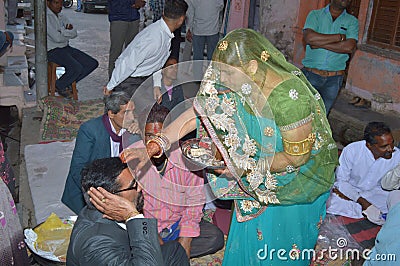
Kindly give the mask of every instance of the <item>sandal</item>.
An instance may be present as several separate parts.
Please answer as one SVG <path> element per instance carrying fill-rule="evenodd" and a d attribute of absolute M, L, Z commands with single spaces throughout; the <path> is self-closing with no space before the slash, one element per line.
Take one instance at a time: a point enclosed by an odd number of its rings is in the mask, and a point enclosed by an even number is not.
<path fill-rule="evenodd" d="M 360 102 L 361 100 L 362 99 L 358 96 L 354 96 L 356 97 L 352 97 L 354 98 L 347 103 L 350 104 L 354 105 Z"/>

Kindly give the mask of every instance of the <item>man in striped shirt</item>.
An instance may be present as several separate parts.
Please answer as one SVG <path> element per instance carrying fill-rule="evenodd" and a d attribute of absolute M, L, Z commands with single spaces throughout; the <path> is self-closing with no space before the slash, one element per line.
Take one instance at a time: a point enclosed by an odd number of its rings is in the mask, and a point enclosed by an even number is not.
<path fill-rule="evenodd" d="M 145 174 L 143 178 L 139 181 L 143 187 L 144 205 L 144 215 L 148 218 L 156 218 L 158 221 L 158 230 L 164 242 L 176 240 L 183 246 L 187 253 L 188 257 L 192 258 L 214 253 L 223 247 L 224 243 L 224 239 L 222 231 L 216 226 L 201 219 L 202 217 L 202 209 L 205 202 L 204 185 L 204 178 L 188 170 L 184 163 L 180 150 L 172 150 L 168 155 L 168 157 L 164 155 L 159 158 L 152 158 L 152 164 Z M 147 141 L 161 131 L 165 119 L 169 111 L 167 108 L 156 104 L 152 109 L 148 115 L 145 127 L 145 141 Z"/>

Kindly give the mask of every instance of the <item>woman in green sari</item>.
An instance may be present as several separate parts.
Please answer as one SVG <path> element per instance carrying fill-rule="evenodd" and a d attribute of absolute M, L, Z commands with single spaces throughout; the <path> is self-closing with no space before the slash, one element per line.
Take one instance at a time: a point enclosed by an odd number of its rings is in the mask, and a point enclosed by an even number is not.
<path fill-rule="evenodd" d="M 159 137 L 146 144 L 148 156 L 158 156 L 169 149 L 169 143 L 175 142 L 181 137 L 196 127 L 195 116 L 200 117 L 203 125 L 217 147 L 226 165 L 225 171 L 209 171 L 207 175 L 210 184 L 216 196 L 223 199 L 234 199 L 234 211 L 223 263 L 225 265 L 308 265 L 313 255 L 313 249 L 316 244 L 319 228 L 325 216 L 325 204 L 334 180 L 334 169 L 337 163 L 337 148 L 332 138 L 323 103 L 320 96 L 298 68 L 287 62 L 283 55 L 270 42 L 257 32 L 249 29 L 239 29 L 231 32 L 219 42 L 213 56 L 213 60 L 204 77 L 198 94 L 193 103 L 194 108 L 184 113 L 168 126 Z M 137 150 L 125 151 L 125 158 L 129 161 L 137 158 L 142 159 L 137 168 L 144 166 L 144 153 Z M 98 197 L 113 198 L 108 194 L 102 192 Z M 98 200 L 101 210 L 106 210 L 107 206 Z M 177 135 L 177 128 L 182 128 Z"/>
<path fill-rule="evenodd" d="M 334 171 L 337 161 L 337 149 L 332 137 L 321 98 L 298 68 L 287 62 L 284 57 L 271 43 L 258 33 L 248 29 L 239 29 L 228 34 L 219 44 L 213 56 L 212 65 L 205 74 L 199 94 L 194 103 L 194 107 L 225 161 L 229 174 L 225 175 L 207 174 L 216 197 L 235 200 L 234 214 L 231 225 L 223 265 L 308 265 L 317 239 L 319 227 L 325 216 L 325 203 L 334 180 Z"/>

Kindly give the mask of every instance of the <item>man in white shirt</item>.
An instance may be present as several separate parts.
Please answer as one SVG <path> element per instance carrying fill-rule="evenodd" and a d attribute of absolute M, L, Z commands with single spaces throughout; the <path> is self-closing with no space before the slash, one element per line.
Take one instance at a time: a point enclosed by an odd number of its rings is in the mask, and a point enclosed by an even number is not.
<path fill-rule="evenodd" d="M 69 40 L 77 37 L 77 31 L 69 21 L 68 18 L 61 13 L 63 0 L 47 0 L 47 50 L 48 62 L 53 62 L 65 68 L 65 72 L 56 82 L 56 89 L 59 95 L 67 98 L 71 98 L 70 91 L 66 90 L 74 81 L 78 82 L 92 72 L 98 65 L 98 61 L 87 54 L 73 47 L 69 46 Z"/>
<path fill-rule="evenodd" d="M 165 3 L 163 17 L 159 20 L 150 25 L 138 34 L 118 58 L 115 63 L 115 67 L 111 77 L 106 87 L 104 87 L 104 94 L 108 95 L 114 90 L 119 90 L 126 91 L 131 97 L 138 87 L 151 75 L 162 68 L 169 56 L 170 52 L 171 40 L 174 36 L 173 32 L 182 25 L 185 19 L 186 13 L 188 6 L 184 0 L 166 0 Z M 160 88 L 161 86 L 161 72 L 154 79 L 155 82 L 154 86 Z M 156 100 L 161 94 L 159 91 L 158 96 L 154 95 Z"/>
<path fill-rule="evenodd" d="M 352 218 L 361 218 L 365 216 L 372 222 L 378 224 L 383 224 L 384 222 L 381 215 L 388 212 L 387 204 L 388 192 L 382 189 L 380 182 L 385 173 L 394 168 L 400 161 L 400 151 L 394 145 L 393 137 L 390 128 L 382 122 L 371 122 L 366 127 L 364 131 L 364 140 L 352 143 L 345 147 L 339 158 L 339 165 L 336 170 L 336 181 L 330 197 L 327 203 L 327 212 L 332 214 L 344 216 Z"/>

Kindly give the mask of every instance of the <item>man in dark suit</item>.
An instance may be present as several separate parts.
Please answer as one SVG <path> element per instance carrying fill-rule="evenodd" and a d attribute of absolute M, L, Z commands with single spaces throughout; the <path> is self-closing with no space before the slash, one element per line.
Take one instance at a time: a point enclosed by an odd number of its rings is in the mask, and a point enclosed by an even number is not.
<path fill-rule="evenodd" d="M 81 171 L 84 166 L 96 159 L 112 157 L 117 157 L 122 150 L 122 139 L 125 144 L 128 139 L 132 142 L 136 141 L 141 138 L 137 135 L 130 134 L 125 130 L 124 125 L 128 126 L 133 123 L 133 115 L 134 105 L 127 94 L 123 92 L 119 92 L 108 96 L 104 96 L 105 110 L 105 115 L 90 120 L 81 125 L 77 135 L 75 147 L 73 153 L 69 171 L 61 201 L 78 215 L 82 208 L 86 205 L 83 196 L 83 192 L 81 188 Z"/>
<path fill-rule="evenodd" d="M 103 218 L 103 214 L 94 207 L 86 192 L 85 197 L 87 204 L 80 213 L 73 229 L 67 253 L 67 265 L 189 265 L 189 261 L 183 248 L 177 243 L 160 245 L 157 232 L 157 221 L 153 219 L 146 219 L 139 212 L 143 207 L 143 198 L 140 187 L 128 167 L 117 157 L 96 160 L 82 170 L 82 187 L 87 192 L 93 188 L 101 187 L 117 197 L 129 207 L 124 217 L 117 217 L 113 220 Z M 103 197 L 103 201 L 108 200 Z"/>

